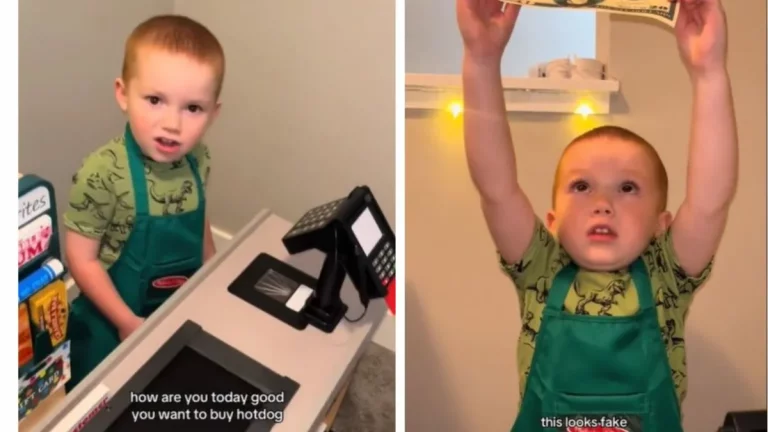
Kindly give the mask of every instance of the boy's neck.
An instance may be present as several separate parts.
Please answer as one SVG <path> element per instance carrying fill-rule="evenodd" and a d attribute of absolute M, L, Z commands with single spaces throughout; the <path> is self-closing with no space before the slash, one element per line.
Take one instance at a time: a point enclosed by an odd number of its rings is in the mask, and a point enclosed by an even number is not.
<path fill-rule="evenodd" d="M 186 155 L 182 155 L 178 160 L 166 162 L 160 162 L 153 159 L 149 156 L 141 152 L 141 156 L 144 160 L 153 164 L 162 165 L 170 165 L 175 164 L 181 162 L 185 159 Z"/>
<path fill-rule="evenodd" d="M 623 267 L 618 269 L 610 270 L 593 270 L 588 268 L 580 267 L 580 270 L 587 272 L 594 273 L 616 274 L 618 275 L 625 274 L 629 272 L 629 267 Z"/>

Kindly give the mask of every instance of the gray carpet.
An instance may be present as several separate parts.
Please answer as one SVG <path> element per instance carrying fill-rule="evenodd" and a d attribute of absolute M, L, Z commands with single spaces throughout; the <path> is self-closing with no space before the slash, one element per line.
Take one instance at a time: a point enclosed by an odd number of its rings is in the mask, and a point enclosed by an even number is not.
<path fill-rule="evenodd" d="M 351 382 L 333 425 L 333 432 L 395 432 L 395 353 L 372 342 L 361 359 L 352 377 Z"/>

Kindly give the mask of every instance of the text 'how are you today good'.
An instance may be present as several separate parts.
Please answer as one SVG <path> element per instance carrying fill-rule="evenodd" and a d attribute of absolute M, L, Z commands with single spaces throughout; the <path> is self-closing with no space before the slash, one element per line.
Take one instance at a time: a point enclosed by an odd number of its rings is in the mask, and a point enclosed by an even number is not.
<path fill-rule="evenodd" d="M 130 396 L 131 402 L 136 408 L 131 410 L 131 415 L 134 423 L 150 421 L 219 421 L 223 422 L 264 420 L 280 424 L 283 420 L 283 414 L 282 410 L 270 408 L 271 404 L 283 405 L 285 398 L 284 393 L 269 394 L 257 393 L 250 394 L 226 393 L 176 394 L 163 394 L 135 393 L 131 392 Z"/>

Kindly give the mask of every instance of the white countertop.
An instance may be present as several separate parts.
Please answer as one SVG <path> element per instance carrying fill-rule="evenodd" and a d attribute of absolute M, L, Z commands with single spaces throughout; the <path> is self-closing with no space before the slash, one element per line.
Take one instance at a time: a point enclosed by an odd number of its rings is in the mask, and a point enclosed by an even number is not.
<path fill-rule="evenodd" d="M 321 425 L 334 396 L 362 353 L 376 327 L 387 311 L 383 300 L 371 301 L 366 316 L 354 324 L 343 319 L 333 333 L 327 334 L 311 326 L 300 332 L 228 292 L 227 287 L 259 253 L 265 252 L 289 263 L 315 277 L 319 276 L 323 253 L 309 252 L 290 257 L 282 244 L 281 238 L 293 224 L 266 211 L 261 213 L 233 239 L 227 250 L 221 251 L 188 282 L 185 287 L 151 317 L 144 326 L 127 340 L 79 385 L 64 401 L 66 411 L 70 410 L 92 389 L 101 383 L 115 393 L 186 320 L 193 320 L 209 333 L 281 375 L 286 375 L 301 385 L 284 413 L 284 421 L 273 428 L 275 432 L 315 431 Z M 342 289 L 342 298 L 349 307 L 348 316 L 357 318 L 362 310 L 357 293 L 348 278 Z M 65 412 L 61 412 L 46 419 L 43 424 L 52 425 L 61 420 Z M 54 430 L 49 426 L 38 430 L 47 432 Z"/>

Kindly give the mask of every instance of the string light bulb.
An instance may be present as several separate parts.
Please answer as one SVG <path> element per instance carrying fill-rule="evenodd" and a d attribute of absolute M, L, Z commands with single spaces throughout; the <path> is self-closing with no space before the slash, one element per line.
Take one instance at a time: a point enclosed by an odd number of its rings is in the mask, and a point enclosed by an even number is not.
<path fill-rule="evenodd" d="M 461 102 L 459 101 L 452 101 L 448 106 L 448 110 L 452 115 L 454 118 L 458 118 L 458 117 L 463 111 L 463 106 Z"/>
<path fill-rule="evenodd" d="M 586 103 L 581 103 L 576 109 L 573 113 L 581 115 L 582 117 L 586 119 L 589 115 L 594 114 L 594 112 L 590 105 Z"/>

